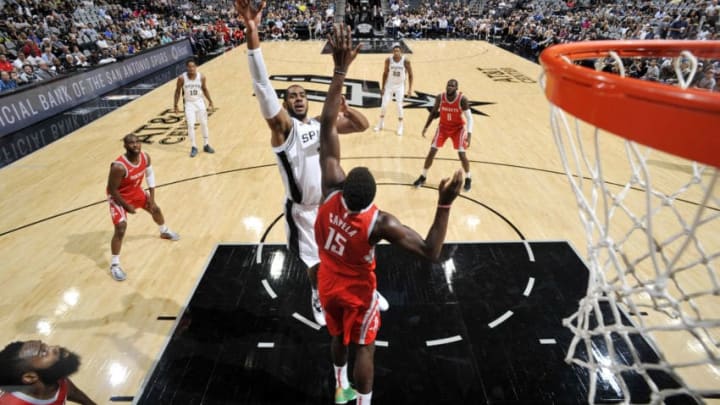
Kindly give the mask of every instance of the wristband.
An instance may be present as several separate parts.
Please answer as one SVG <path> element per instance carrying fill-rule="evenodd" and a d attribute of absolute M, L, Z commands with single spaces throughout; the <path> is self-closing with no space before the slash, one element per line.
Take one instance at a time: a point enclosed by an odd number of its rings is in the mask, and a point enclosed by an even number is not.
<path fill-rule="evenodd" d="M 449 209 L 451 208 L 451 204 L 441 205 L 443 204 L 438 204 L 438 206 L 436 207 L 441 208 Z"/>
<path fill-rule="evenodd" d="M 346 72 L 338 69 L 335 69 L 334 72 L 334 74 L 338 74 L 344 76 L 346 75 Z"/>

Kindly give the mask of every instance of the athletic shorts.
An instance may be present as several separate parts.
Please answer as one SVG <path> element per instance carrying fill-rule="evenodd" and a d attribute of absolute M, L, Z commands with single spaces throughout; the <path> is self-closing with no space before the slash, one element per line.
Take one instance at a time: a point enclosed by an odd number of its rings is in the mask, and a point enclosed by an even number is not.
<path fill-rule="evenodd" d="M 464 127 L 459 127 L 455 128 L 451 127 L 442 127 L 438 126 L 435 136 L 430 147 L 438 149 L 442 147 L 448 138 L 452 140 L 454 149 L 464 153 L 467 147 L 467 133 Z"/>
<path fill-rule="evenodd" d="M 203 98 L 195 101 L 185 101 L 184 104 L 186 119 L 188 126 L 193 125 L 197 122 L 203 122 L 207 120 L 207 109 Z"/>
<path fill-rule="evenodd" d="M 125 194 L 120 194 L 126 203 L 137 209 L 146 207 L 148 198 L 149 197 L 146 191 L 139 187 Z M 110 195 L 108 198 L 110 213 L 113 224 L 116 225 L 127 220 L 127 213 L 124 207 L 116 202 Z"/>
<path fill-rule="evenodd" d="M 295 203 L 287 199 L 285 207 L 285 224 L 288 250 L 295 254 L 307 267 L 311 267 L 319 263 L 318 249 L 315 238 L 314 227 L 319 207 L 316 205 L 305 205 Z"/>
<path fill-rule="evenodd" d="M 381 324 L 378 302 L 373 283 L 374 278 L 354 278 L 337 275 L 321 264 L 318 274 L 318 286 L 320 300 L 324 310 L 328 331 L 331 336 L 343 336 L 343 345 L 351 343 L 366 345 L 374 342 Z"/>

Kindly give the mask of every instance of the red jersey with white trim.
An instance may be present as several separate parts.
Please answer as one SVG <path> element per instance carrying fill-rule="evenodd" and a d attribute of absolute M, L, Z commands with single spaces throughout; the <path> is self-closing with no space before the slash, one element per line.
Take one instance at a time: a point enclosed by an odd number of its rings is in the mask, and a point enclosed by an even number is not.
<path fill-rule="evenodd" d="M 120 163 L 125 169 L 126 173 L 118 188 L 118 192 L 123 196 L 132 194 L 132 192 L 138 188 L 142 188 L 142 182 L 144 178 L 147 166 L 147 157 L 145 153 L 141 151 L 139 161 L 136 165 L 129 161 L 124 154 L 119 156 L 113 163 Z"/>
<path fill-rule="evenodd" d="M 378 208 L 373 204 L 359 212 L 352 212 L 346 207 L 341 191 L 336 191 L 329 196 L 324 203 L 320 206 L 315 224 L 315 235 L 318 247 L 320 260 L 320 267 L 328 269 L 331 273 L 353 277 L 360 277 L 368 275 L 372 278 L 374 287 L 376 285 L 374 272 L 376 265 L 374 246 L 369 243 L 369 237 L 373 228 L 379 212 Z"/>
<path fill-rule="evenodd" d="M 20 392 L 0 392 L 0 405 L 35 405 L 39 404 L 48 405 L 65 405 L 68 392 L 68 382 L 65 378 L 58 381 L 59 387 L 54 399 L 37 399 Z"/>
<path fill-rule="evenodd" d="M 440 117 L 439 124 L 440 127 L 457 128 L 462 127 L 466 124 L 463 117 L 463 111 L 460 104 L 462 97 L 462 92 L 456 92 L 456 97 L 452 102 L 448 101 L 446 93 L 441 93 L 441 100 L 439 108 Z"/>

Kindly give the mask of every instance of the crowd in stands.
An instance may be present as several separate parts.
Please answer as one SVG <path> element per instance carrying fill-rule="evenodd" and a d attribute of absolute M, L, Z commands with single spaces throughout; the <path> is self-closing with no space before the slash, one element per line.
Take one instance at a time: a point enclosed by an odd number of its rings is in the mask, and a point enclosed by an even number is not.
<path fill-rule="evenodd" d="M 120 60 L 147 49 L 183 38 L 189 38 L 196 55 L 201 56 L 244 42 L 244 27 L 234 14 L 234 3 L 228 0 L 207 0 L 187 3 L 163 0 L 109 2 L 104 0 L 0 0 L 0 91 L 4 92 L 61 75 Z M 382 13 L 380 0 L 346 0 L 345 21 L 354 27 L 366 22 L 398 39 L 451 39 L 486 40 L 534 60 L 544 48 L 557 43 L 605 39 L 689 39 L 720 40 L 720 6 L 716 0 L 473 0 L 469 3 L 458 1 L 422 0 L 413 7 L 404 0 L 388 0 L 388 8 Z M 325 0 L 268 0 L 261 29 L 262 40 L 324 39 L 334 20 L 335 3 Z M 648 60 L 635 67 L 629 60 L 627 70 L 637 77 L 649 80 L 672 81 L 675 75 L 669 60 Z M 719 90 L 716 82 L 720 69 L 716 61 L 705 61 L 697 80 L 710 89 Z M 614 70 L 611 61 L 599 68 Z"/>
<path fill-rule="evenodd" d="M 212 6 L 200 6 L 194 3 L 188 3 L 178 6 L 163 0 L 127 2 L 64 0 L 53 1 L 33 0 L 0 0 L 0 91 L 4 93 L 39 82 L 51 80 L 57 76 L 121 60 L 148 49 L 184 38 L 189 38 L 196 55 L 202 56 L 226 44 L 243 42 L 244 38 L 243 27 L 230 27 L 226 22 L 232 8 L 228 6 L 224 11 L 218 11 Z"/>

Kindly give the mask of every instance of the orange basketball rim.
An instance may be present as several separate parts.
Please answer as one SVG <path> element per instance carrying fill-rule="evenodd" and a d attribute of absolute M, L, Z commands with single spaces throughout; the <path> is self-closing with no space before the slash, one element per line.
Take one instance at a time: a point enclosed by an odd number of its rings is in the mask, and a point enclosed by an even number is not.
<path fill-rule="evenodd" d="M 641 57 L 645 58 L 680 57 L 681 52 L 688 51 L 699 59 L 720 60 L 720 41 L 692 41 L 638 40 L 634 41 L 588 41 L 552 46 L 541 53 L 540 61 L 545 71 L 545 95 L 551 103 L 578 118 L 599 128 L 647 146 L 705 164 L 720 167 L 720 93 L 699 89 L 677 87 L 666 84 L 624 77 L 615 74 L 598 71 L 571 63 L 572 61 L 607 57 L 610 51 L 615 51 L 620 58 Z"/>

